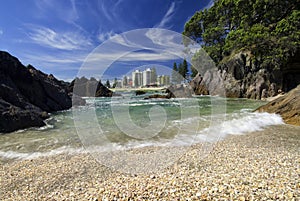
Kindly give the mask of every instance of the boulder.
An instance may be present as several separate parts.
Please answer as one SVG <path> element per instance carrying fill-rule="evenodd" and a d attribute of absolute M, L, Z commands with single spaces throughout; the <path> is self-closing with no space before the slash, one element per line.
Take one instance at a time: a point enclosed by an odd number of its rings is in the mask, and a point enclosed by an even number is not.
<path fill-rule="evenodd" d="M 36 69 L 30 65 L 26 67 L 16 58 L 12 56 L 8 53 L 0 50 L 0 123 L 0 132 L 2 133 L 35 126 L 41 126 L 45 125 L 43 120 L 48 117 L 47 113 L 67 109 L 72 106 L 72 101 L 66 90 L 67 84 L 61 81 L 59 81 L 52 75 L 48 75 Z"/>
<path fill-rule="evenodd" d="M 177 85 L 172 85 L 166 89 L 167 97 L 168 98 L 188 98 L 192 97 L 193 92 L 192 88 L 188 85 L 179 84 Z"/>
<path fill-rule="evenodd" d="M 136 90 L 135 93 L 136 96 L 142 95 L 146 94 L 146 91 L 140 90 Z"/>
<path fill-rule="evenodd" d="M 203 77 L 198 73 L 195 77 L 190 83 L 190 87 L 191 86 L 193 90 L 196 95 L 209 95 L 209 92 L 207 87 L 204 83 L 203 81 L 202 83 Z"/>
<path fill-rule="evenodd" d="M 16 130 L 23 129 L 30 127 L 38 127 L 43 126 L 45 125 L 44 120 L 45 119 L 49 117 L 47 113 L 42 111 L 35 107 L 30 108 L 26 109 L 15 106 L 7 102 L 2 99 L 0 99 L 0 133 L 4 133 L 11 132 Z"/>
<path fill-rule="evenodd" d="M 169 99 L 171 98 L 167 95 L 159 94 L 152 94 L 154 95 L 150 95 L 144 98 L 144 100 L 151 99 L 159 99 L 157 98 L 162 99 Z"/>
<path fill-rule="evenodd" d="M 270 102 L 263 106 L 259 107 L 256 111 L 261 112 L 266 112 L 280 114 L 285 122 L 286 123 L 300 126 L 300 85 L 297 86 L 297 87 L 286 94 Z"/>
<path fill-rule="evenodd" d="M 73 93 L 80 97 L 111 97 L 113 96 L 113 92 L 106 87 L 100 82 L 102 81 L 98 81 L 94 78 L 86 79 L 88 78 L 82 77 L 80 78 L 75 78 L 71 83 L 68 88 L 69 93 Z"/>
<path fill-rule="evenodd" d="M 172 85 L 166 89 L 166 93 L 165 95 L 159 94 L 154 94 L 144 98 L 144 99 L 159 98 L 169 99 L 172 98 L 188 98 L 192 97 L 193 91 L 191 87 L 187 85 L 186 86 L 182 84 L 177 84 L 179 85 Z"/>

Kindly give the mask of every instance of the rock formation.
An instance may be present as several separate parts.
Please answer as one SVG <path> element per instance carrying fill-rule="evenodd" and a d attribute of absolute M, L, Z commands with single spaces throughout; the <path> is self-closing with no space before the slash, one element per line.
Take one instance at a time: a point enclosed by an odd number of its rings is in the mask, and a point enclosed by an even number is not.
<path fill-rule="evenodd" d="M 67 109 L 73 105 L 70 97 L 65 89 L 67 84 L 61 81 L 59 81 L 52 75 L 48 75 L 36 69 L 30 65 L 27 67 L 21 64 L 19 60 L 6 52 L 0 51 L 0 133 L 9 132 L 34 126 L 42 126 L 46 124 L 42 121 L 48 117 L 48 113 L 51 112 Z"/>
<path fill-rule="evenodd" d="M 192 97 L 193 91 L 191 87 L 189 86 L 185 86 L 181 84 L 177 84 L 179 85 L 172 85 L 166 89 L 166 94 L 154 94 L 144 98 L 144 99 L 159 98 L 167 99 L 174 98 L 188 98 Z"/>
<path fill-rule="evenodd" d="M 80 78 L 75 78 L 71 83 L 69 86 L 68 91 L 71 92 L 72 92 L 78 96 L 83 97 L 111 97 L 114 95 L 113 92 L 106 87 L 100 82 L 102 81 L 98 81 L 94 78 L 86 79 L 88 78 L 82 77 Z"/>
<path fill-rule="evenodd" d="M 300 126 L 300 85 L 297 85 L 299 86 L 292 90 L 288 93 L 283 96 L 276 99 L 263 106 L 259 107 L 256 111 L 262 112 L 266 112 L 280 114 L 286 123 Z"/>
<path fill-rule="evenodd" d="M 181 84 L 179 85 L 172 85 L 166 89 L 166 93 L 168 94 L 167 97 L 170 98 L 187 98 L 192 97 L 192 92 L 193 92 L 190 86 L 186 86 Z"/>
<path fill-rule="evenodd" d="M 276 70 L 272 70 L 266 67 L 262 68 L 257 63 L 253 62 L 251 52 L 245 51 L 230 56 L 226 58 L 220 63 L 216 69 L 211 69 L 205 72 L 202 76 L 199 73 L 190 83 L 196 95 L 208 95 L 206 94 L 215 95 L 220 95 L 235 98 L 241 98 L 262 99 L 275 96 L 282 91 L 286 92 L 299 84 L 300 84 L 300 69 L 299 58 L 296 56 L 292 58 L 285 68 Z"/>

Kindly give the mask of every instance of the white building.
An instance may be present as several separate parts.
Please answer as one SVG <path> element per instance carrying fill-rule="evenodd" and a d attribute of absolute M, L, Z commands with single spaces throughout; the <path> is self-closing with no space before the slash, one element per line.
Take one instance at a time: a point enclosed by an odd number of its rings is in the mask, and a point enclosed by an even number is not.
<path fill-rule="evenodd" d="M 142 72 L 138 70 L 134 70 L 136 71 L 132 72 L 132 87 L 138 87 L 142 86 L 143 76 Z"/>
<path fill-rule="evenodd" d="M 148 68 L 144 71 L 143 72 L 143 84 L 142 82 L 143 86 L 150 85 L 151 81 L 151 70 L 152 69 Z"/>

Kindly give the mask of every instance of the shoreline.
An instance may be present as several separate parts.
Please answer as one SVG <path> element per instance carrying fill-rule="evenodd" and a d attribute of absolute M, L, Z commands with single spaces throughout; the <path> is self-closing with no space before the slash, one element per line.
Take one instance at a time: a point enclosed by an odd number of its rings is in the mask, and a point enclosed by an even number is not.
<path fill-rule="evenodd" d="M 285 125 L 267 127 L 265 130 L 242 135 L 231 135 L 216 143 L 211 153 L 205 158 L 199 158 L 199 150 L 201 150 L 201 144 L 194 145 L 174 164 L 156 173 L 142 174 L 127 174 L 114 171 L 96 162 L 91 156 L 86 154 L 74 155 L 61 155 L 14 162 L 2 165 L 1 172 L 1 191 L 0 196 L 1 200 L 22 200 L 32 199 L 45 200 L 52 199 L 56 200 L 69 199 L 86 199 L 110 200 L 114 198 L 121 199 L 129 198 L 136 199 L 181 199 L 186 198 L 208 200 L 213 199 L 232 199 L 249 200 L 266 198 L 271 199 L 280 199 L 295 200 L 300 198 L 300 181 L 299 177 L 300 169 L 300 136 L 296 133 L 300 133 L 300 127 Z M 138 153 L 142 152 L 146 153 L 156 148 L 145 148 L 132 150 Z"/>

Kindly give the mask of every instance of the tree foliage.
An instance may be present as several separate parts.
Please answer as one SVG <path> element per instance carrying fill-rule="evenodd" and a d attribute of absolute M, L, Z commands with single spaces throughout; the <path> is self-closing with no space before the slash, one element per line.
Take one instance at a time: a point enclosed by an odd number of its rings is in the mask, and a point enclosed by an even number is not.
<path fill-rule="evenodd" d="M 107 80 L 105 85 L 107 88 L 111 88 L 111 86 L 109 80 Z"/>
<path fill-rule="evenodd" d="M 177 68 L 177 64 L 175 61 L 173 65 L 172 78 L 172 82 L 175 83 L 179 83 L 183 81 L 188 78 L 189 69 L 188 68 L 188 64 L 186 60 L 185 58 L 181 64 L 180 62 Z"/>
<path fill-rule="evenodd" d="M 183 34 L 200 43 L 213 60 L 218 63 L 226 56 L 230 55 L 233 51 L 237 51 L 245 49 L 251 51 L 253 55 L 253 59 L 260 63 L 262 67 L 267 66 L 271 66 L 275 68 L 283 66 L 292 55 L 299 50 L 300 42 L 300 4 L 299 0 L 216 0 L 210 9 L 197 12 L 194 15 L 185 25 Z"/>
<path fill-rule="evenodd" d="M 172 76 L 172 82 L 176 84 L 180 82 L 179 79 L 178 69 L 177 64 L 175 61 L 173 65 Z"/>

